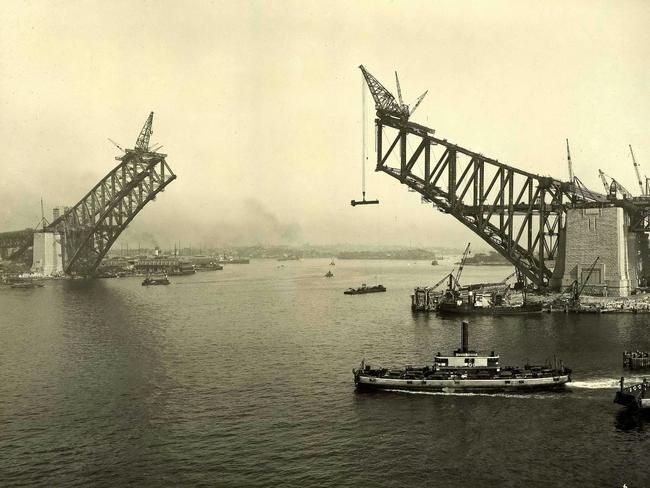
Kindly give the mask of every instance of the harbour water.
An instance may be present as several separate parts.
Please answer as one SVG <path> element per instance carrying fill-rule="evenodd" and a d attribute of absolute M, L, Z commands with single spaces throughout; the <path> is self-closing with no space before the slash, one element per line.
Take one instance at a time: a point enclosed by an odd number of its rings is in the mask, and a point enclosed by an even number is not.
<path fill-rule="evenodd" d="M 436 351 L 451 351 L 460 344 L 458 320 L 410 313 L 410 295 L 414 286 L 434 283 L 452 267 L 421 261 L 339 261 L 331 267 L 328 258 L 286 262 L 253 259 L 249 265 L 226 265 L 224 270 L 174 278 L 170 286 L 142 287 L 138 278 L 85 281 L 51 281 L 43 288 L 24 290 L 0 288 L 0 486 L 142 486 L 305 487 L 488 486 L 650 486 L 650 416 L 629 414 L 612 401 L 622 369 L 623 350 L 650 349 L 650 315 L 580 315 L 546 314 L 535 317 L 474 317 L 470 325 L 470 347 L 500 352 L 503 365 L 561 359 L 573 370 L 574 381 L 565 392 L 515 395 L 371 393 L 355 392 L 351 370 L 363 359 L 373 364 L 400 365 L 429 362 Z M 463 282 L 495 281 L 511 273 L 508 267 L 465 267 Z M 387 293 L 346 297 L 344 289 L 364 283 L 386 285 Z M 322 277 L 331 268 L 335 277 Z"/>

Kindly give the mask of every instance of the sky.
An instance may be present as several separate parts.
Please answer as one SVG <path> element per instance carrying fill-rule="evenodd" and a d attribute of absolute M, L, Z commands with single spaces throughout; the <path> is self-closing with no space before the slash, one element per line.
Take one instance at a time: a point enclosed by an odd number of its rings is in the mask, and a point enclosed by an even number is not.
<path fill-rule="evenodd" d="M 394 71 L 398 70 L 405 101 L 410 102 L 428 88 L 429 93 L 411 120 L 436 129 L 436 135 L 530 172 L 568 179 L 564 138 L 569 138 L 575 174 L 591 188 L 602 192 L 598 168 L 613 176 L 633 192 L 637 187 L 628 147 L 631 143 L 642 171 L 650 175 L 650 3 L 643 1 L 476 1 L 272 1 L 5 1 L 0 3 L 0 139 L 2 150 L 0 189 L 0 232 L 34 226 L 40 219 L 40 198 L 45 202 L 46 216 L 53 206 L 74 204 L 115 166 L 119 152 L 106 138 L 132 148 L 149 111 L 155 111 L 153 141 L 161 144 L 177 180 L 142 210 L 116 244 L 173 246 L 173 242 L 192 243 L 193 247 L 264 244 L 353 244 L 463 247 L 468 240 L 481 241 L 452 217 L 436 211 L 392 178 L 367 167 L 367 195 L 380 200 L 381 205 L 351 208 L 350 199 L 361 197 L 362 109 L 360 63 L 394 92 Z"/>

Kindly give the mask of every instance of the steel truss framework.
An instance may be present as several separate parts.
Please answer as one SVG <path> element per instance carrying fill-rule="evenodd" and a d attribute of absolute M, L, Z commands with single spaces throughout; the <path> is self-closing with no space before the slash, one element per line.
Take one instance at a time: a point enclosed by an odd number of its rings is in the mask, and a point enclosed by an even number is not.
<path fill-rule="evenodd" d="M 176 178 L 164 159 L 166 155 L 128 150 L 121 159 L 121 163 L 104 178 L 78 203 L 46 228 L 60 232 L 64 259 L 64 269 L 67 274 L 87 275 L 92 274 L 117 238 L 143 207 Z"/>
<path fill-rule="evenodd" d="M 384 101 L 390 98 L 382 84 L 367 84 L 375 100 L 376 116 L 375 126 L 376 132 L 377 171 L 385 172 L 421 195 L 423 201 L 453 216 L 477 234 L 539 287 L 548 286 L 553 270 L 546 265 L 558 256 L 560 231 L 564 229 L 566 210 L 570 207 L 588 208 L 618 205 L 606 196 L 587 190 L 577 178 L 572 182 L 565 182 L 523 171 L 437 137 L 432 129 L 409 121 L 405 114 Z M 367 81 L 367 71 L 361 67 Z"/>
<path fill-rule="evenodd" d="M 166 155 L 149 150 L 149 141 L 152 131 L 153 112 L 151 113 L 138 138 L 135 149 L 127 149 L 123 156 L 117 157 L 120 163 L 74 206 L 43 229 L 60 233 L 63 253 L 63 266 L 66 274 L 87 276 L 92 274 L 117 238 L 144 206 L 176 178 L 165 160 Z M 32 237 L 24 235 L 23 238 Z"/>
<path fill-rule="evenodd" d="M 27 249 L 32 246 L 34 230 L 32 229 L 25 229 L 25 230 L 2 233 L 0 235 L 0 256 L 4 259 L 13 260 L 24 254 Z"/>

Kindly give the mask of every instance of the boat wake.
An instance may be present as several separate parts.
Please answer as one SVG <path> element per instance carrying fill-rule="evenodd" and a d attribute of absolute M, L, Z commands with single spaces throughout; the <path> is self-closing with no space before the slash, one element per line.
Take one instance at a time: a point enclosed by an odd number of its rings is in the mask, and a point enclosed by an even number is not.
<path fill-rule="evenodd" d="M 430 391 L 419 391 L 396 389 L 387 389 L 384 391 L 399 393 L 417 395 L 440 396 L 478 397 L 514 398 L 523 399 L 554 399 L 558 398 L 557 395 L 536 393 L 514 393 L 492 392 L 494 393 L 447 391 L 438 392 Z"/>
<path fill-rule="evenodd" d="M 620 387 L 620 380 L 615 378 L 596 378 L 584 381 L 574 381 L 567 383 L 567 387 L 578 389 L 615 389 Z M 643 377 L 626 377 L 626 382 L 639 382 L 643 381 Z"/>

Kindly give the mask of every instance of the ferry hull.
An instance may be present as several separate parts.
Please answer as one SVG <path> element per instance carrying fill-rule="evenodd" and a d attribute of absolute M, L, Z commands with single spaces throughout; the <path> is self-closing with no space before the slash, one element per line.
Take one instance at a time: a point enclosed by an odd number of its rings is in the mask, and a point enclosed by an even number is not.
<path fill-rule="evenodd" d="M 466 391 L 471 392 L 490 392 L 544 390 L 563 388 L 571 380 L 568 374 L 550 377 L 532 378 L 464 379 L 416 379 L 410 380 L 394 378 L 384 378 L 355 374 L 355 383 L 358 389 L 419 391 L 444 392 Z"/>

